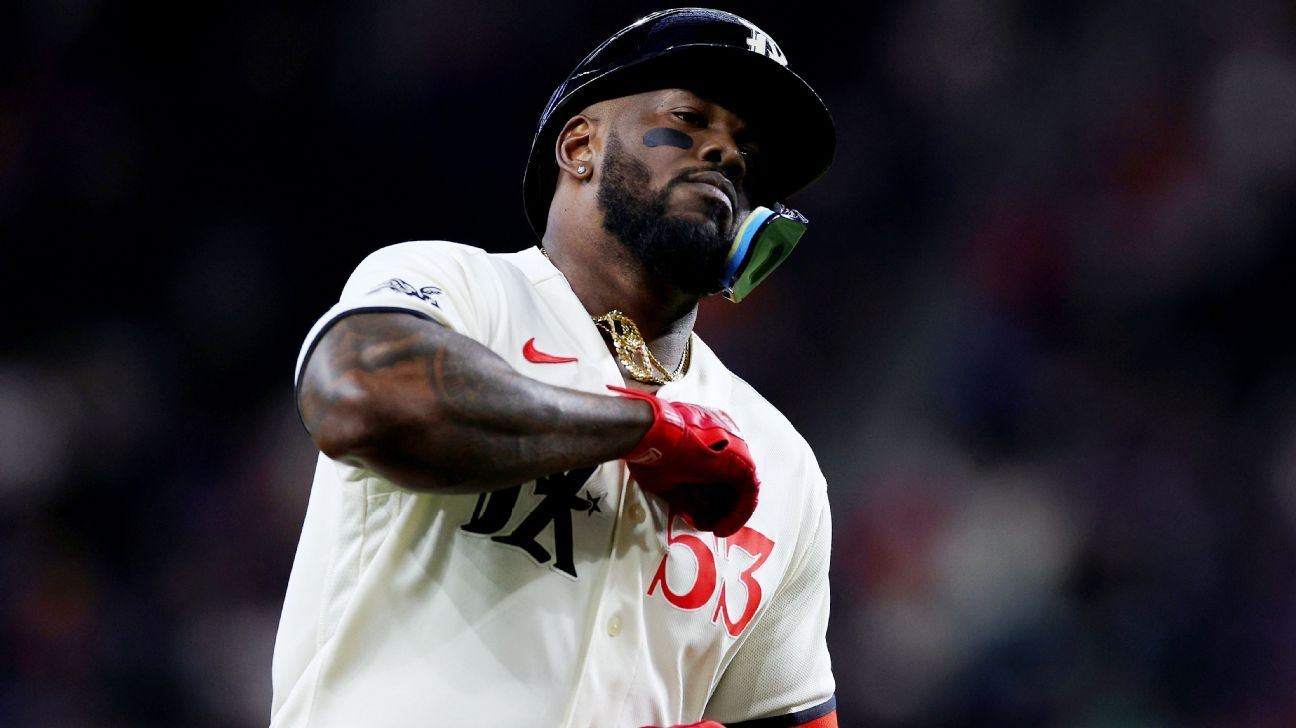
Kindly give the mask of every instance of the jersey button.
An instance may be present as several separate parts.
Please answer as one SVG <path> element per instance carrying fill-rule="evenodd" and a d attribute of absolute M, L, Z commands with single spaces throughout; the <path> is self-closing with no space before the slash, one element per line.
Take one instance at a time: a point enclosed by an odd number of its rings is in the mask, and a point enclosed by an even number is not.
<path fill-rule="evenodd" d="M 622 627 L 622 619 L 618 616 L 612 616 L 608 622 L 607 629 L 609 636 L 614 637 L 618 636 L 620 634 Z"/>
<path fill-rule="evenodd" d="M 635 524 L 642 523 L 645 517 L 645 510 L 642 505 L 637 502 L 630 504 L 627 510 L 627 515 L 630 521 Z"/>

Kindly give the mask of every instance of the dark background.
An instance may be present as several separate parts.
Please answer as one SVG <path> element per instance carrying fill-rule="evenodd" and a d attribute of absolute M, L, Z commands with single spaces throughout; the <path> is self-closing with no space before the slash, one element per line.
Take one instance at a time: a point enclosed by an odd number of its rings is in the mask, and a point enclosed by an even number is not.
<path fill-rule="evenodd" d="M 1296 268 L 1296 11 L 1289 2 L 1253 0 L 1225 3 L 923 0 L 838 7 L 796 3 L 724 4 L 765 27 L 834 111 L 840 137 L 836 166 L 795 202 L 814 222 L 797 255 L 741 307 L 708 300 L 698 328 L 729 365 L 778 405 L 815 447 L 829 480 L 835 520 L 833 652 L 844 725 L 1278 726 L 1296 724 L 1296 373 L 1288 301 Z M 290 378 L 299 343 L 365 252 L 403 239 L 444 238 L 505 252 L 533 244 L 521 210 L 521 173 L 537 115 L 555 85 L 597 41 L 657 5 L 596 3 L 255 2 L 205 6 L 25 0 L 0 10 L 0 283 L 5 308 L 0 360 L 0 724 L 18 726 L 254 726 L 268 723 L 270 653 L 310 482 L 314 450 L 294 416 Z"/>

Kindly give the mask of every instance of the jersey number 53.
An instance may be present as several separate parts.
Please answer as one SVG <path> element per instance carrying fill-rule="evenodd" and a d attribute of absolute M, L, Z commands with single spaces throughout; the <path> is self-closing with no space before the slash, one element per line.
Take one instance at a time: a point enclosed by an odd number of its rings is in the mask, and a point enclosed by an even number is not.
<path fill-rule="evenodd" d="M 774 542 L 759 532 L 746 526 L 727 538 L 711 537 L 709 541 L 690 533 L 675 533 L 674 526 L 679 514 L 671 513 L 667 520 L 667 549 L 647 590 L 649 597 L 659 591 L 669 603 L 680 609 L 693 611 L 706 606 L 716 594 L 718 585 L 719 596 L 711 618 L 712 623 L 722 620 L 729 635 L 737 637 L 752 620 L 762 601 L 762 589 L 754 574 L 765 562 L 774 548 Z M 719 579 L 718 561 L 729 563 L 736 559 L 735 549 L 742 551 L 753 560 L 738 576 L 734 591 L 746 591 L 742 609 L 735 620 L 729 606 L 730 579 Z M 673 589 L 667 578 L 668 566 L 672 557 L 688 559 L 687 553 L 691 555 L 697 566 L 693 583 L 685 589 Z"/>

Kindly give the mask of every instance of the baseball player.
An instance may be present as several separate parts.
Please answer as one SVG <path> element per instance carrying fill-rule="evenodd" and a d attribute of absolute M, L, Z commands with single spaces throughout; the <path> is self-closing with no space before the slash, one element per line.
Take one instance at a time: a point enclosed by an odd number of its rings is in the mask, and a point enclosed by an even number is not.
<path fill-rule="evenodd" d="M 655 12 L 614 35 L 586 57 L 553 95 L 541 119 L 524 177 L 526 213 L 542 245 L 503 255 L 445 241 L 408 242 L 378 250 L 358 265 L 334 307 L 310 330 L 297 363 L 297 397 L 303 421 L 321 451 L 274 652 L 273 728 L 381 726 L 836 726 L 834 683 L 825 642 L 831 529 L 823 476 L 807 444 L 781 414 L 726 368 L 692 329 L 700 297 L 716 293 L 740 301 L 784 259 L 806 228 L 805 217 L 779 204 L 826 170 L 834 148 L 834 127 L 823 104 L 765 32 L 734 14 L 695 8 Z"/>

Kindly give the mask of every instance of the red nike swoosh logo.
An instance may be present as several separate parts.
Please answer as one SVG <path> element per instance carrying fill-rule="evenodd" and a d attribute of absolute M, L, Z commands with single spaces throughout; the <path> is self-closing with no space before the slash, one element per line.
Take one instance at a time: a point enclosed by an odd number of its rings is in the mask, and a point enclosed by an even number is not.
<path fill-rule="evenodd" d="M 526 360 L 535 363 L 541 363 L 550 364 L 576 362 L 577 357 L 565 357 L 548 354 L 540 351 L 535 348 L 534 337 L 526 342 L 523 347 L 523 355 Z"/>

